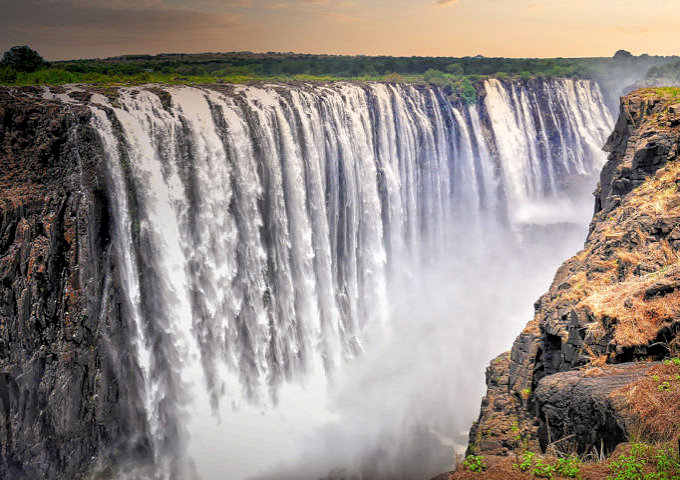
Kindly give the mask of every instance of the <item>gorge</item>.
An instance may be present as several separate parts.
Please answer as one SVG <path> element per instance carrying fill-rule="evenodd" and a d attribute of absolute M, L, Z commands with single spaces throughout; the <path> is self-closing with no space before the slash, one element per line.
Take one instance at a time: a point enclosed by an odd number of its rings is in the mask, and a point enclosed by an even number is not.
<path fill-rule="evenodd" d="M 544 291 L 560 261 L 581 247 L 592 212 L 591 192 L 606 158 L 601 149 L 615 124 L 596 82 L 575 79 L 487 80 L 477 86 L 478 101 L 470 105 L 434 86 L 376 83 L 280 84 L 189 86 L 3 88 L 0 92 L 0 142 L 7 164 L 0 176 L 2 214 L 0 218 L 0 439 L 0 478 L 80 478 L 93 473 L 108 478 L 295 478 L 364 478 L 422 478 L 448 469 L 467 442 L 467 430 L 477 412 L 483 364 L 507 346 L 530 317 L 532 302 Z"/>

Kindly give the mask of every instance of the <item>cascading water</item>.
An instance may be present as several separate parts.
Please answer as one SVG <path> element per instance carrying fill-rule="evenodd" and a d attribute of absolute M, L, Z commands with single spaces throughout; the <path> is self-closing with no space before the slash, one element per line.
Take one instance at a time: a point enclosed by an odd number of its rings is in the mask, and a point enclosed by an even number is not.
<path fill-rule="evenodd" d="M 316 426 L 338 419 L 323 400 L 334 383 L 343 383 L 348 364 L 372 357 L 386 337 L 413 327 L 396 319 L 404 316 L 427 326 L 427 318 L 404 299 L 429 285 L 425 274 L 446 264 L 445 276 L 473 283 L 487 281 L 474 275 L 472 256 L 502 242 L 512 255 L 519 224 L 543 221 L 537 213 L 551 203 L 563 207 L 570 196 L 563 184 L 570 177 L 594 174 L 605 161 L 600 149 L 612 123 L 596 84 L 587 81 L 553 80 L 530 85 L 487 80 L 477 107 L 452 102 L 437 88 L 381 84 L 347 84 L 205 88 L 182 87 L 123 89 L 114 103 L 99 95 L 93 98 L 94 122 L 107 155 L 120 275 L 144 384 L 143 398 L 158 478 L 185 478 L 191 462 L 183 456 L 188 450 L 203 478 L 242 478 L 292 454 L 280 444 L 281 458 L 243 460 L 261 446 L 246 446 L 250 432 L 290 444 L 296 423 L 317 417 Z M 464 288 L 452 286 L 441 307 L 458 312 L 460 320 L 450 344 L 463 346 L 481 326 L 465 306 Z M 212 467 L 200 452 L 207 448 L 219 457 Z M 498 342 L 508 344 L 513 325 Z M 275 433 L 277 418 L 288 425 Z M 578 211 L 576 217 L 586 219 L 589 212 Z M 530 287 L 522 298 L 536 295 Z M 479 253 L 486 261 L 497 256 Z M 471 419 L 463 416 L 458 429 Z"/>

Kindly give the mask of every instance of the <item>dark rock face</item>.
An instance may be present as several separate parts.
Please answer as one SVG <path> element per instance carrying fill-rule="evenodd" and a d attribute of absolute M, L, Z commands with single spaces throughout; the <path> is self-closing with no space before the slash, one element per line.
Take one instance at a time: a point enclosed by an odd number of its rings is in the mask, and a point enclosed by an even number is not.
<path fill-rule="evenodd" d="M 144 435 L 138 429 L 144 422 L 133 402 L 136 373 L 128 345 L 128 327 L 122 318 L 110 245 L 109 214 L 96 133 L 89 127 L 89 109 L 42 100 L 38 89 L 8 90 L 0 90 L 0 282 L 0 478 L 81 478 L 87 472 L 104 468 L 122 455 L 129 456 L 137 449 L 142 456 L 145 450 Z"/>
<path fill-rule="evenodd" d="M 603 149 L 611 154 L 601 173 L 600 183 L 595 193 L 595 214 L 602 212 L 606 213 L 620 205 L 621 199 L 642 183 L 651 175 L 668 162 L 676 160 L 678 155 L 678 139 L 675 127 L 680 119 L 680 109 L 676 112 L 677 106 L 667 106 L 667 102 L 661 99 L 656 99 L 632 94 L 622 98 L 619 117 L 614 130 Z M 656 118 L 665 113 L 667 117 L 654 122 L 649 119 Z"/>
<path fill-rule="evenodd" d="M 605 147 L 610 154 L 596 191 L 595 213 L 584 249 L 559 268 L 548 292 L 536 302 L 534 317 L 514 342 L 508 362 L 495 360 L 487 374 L 488 393 L 483 401 L 479 421 L 471 430 L 469 451 L 494 455 L 516 448 L 507 442 L 507 425 L 515 425 L 525 443 L 537 442 L 543 450 L 551 443 L 568 440 L 582 452 L 594 448 L 608 452 L 627 437 L 632 418 L 626 417 L 624 399 L 610 396 L 611 392 L 635 381 L 643 368 L 633 364 L 637 360 L 661 360 L 665 355 L 678 355 L 680 332 L 680 269 L 677 264 L 680 253 L 680 197 L 677 192 L 680 180 L 680 107 L 655 93 L 642 91 L 623 98 L 618 122 Z M 592 375 L 594 369 L 610 364 L 603 375 Z M 497 409 L 495 403 L 514 407 Z M 501 366 L 503 371 L 489 374 Z"/>
<path fill-rule="evenodd" d="M 541 420 L 538 436 L 542 451 L 555 442 L 579 446 L 584 450 L 612 452 L 616 445 L 627 440 L 628 416 L 625 410 L 626 403 L 623 395 L 617 395 L 617 390 L 643 377 L 653 364 L 623 364 L 600 370 L 590 376 L 585 371 L 575 371 L 559 373 L 543 378 L 538 384 L 534 397 L 534 415 Z"/>
<path fill-rule="evenodd" d="M 538 424 L 523 413 L 527 407 L 522 403 L 526 398 L 508 395 L 509 381 L 509 367 L 511 363 L 510 352 L 506 352 L 492 361 L 486 372 L 486 380 L 488 388 L 487 394 L 482 401 L 482 412 L 479 419 L 473 426 L 470 432 L 471 447 L 467 453 L 474 454 L 479 450 L 487 455 L 505 455 L 515 450 L 530 447 L 538 448 L 535 441 Z"/>

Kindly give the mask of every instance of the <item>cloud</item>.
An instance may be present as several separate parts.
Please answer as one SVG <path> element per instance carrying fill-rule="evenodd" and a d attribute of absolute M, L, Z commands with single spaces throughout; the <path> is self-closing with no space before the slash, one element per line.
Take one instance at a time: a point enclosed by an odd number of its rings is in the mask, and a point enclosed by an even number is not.
<path fill-rule="evenodd" d="M 49 59 L 49 52 L 60 51 L 83 52 L 76 55 L 92 55 L 84 52 L 107 51 L 106 55 L 154 50 L 167 51 L 185 46 L 185 51 L 197 44 L 202 39 L 212 38 L 240 27 L 239 16 L 218 12 L 205 12 L 169 7 L 158 0 L 146 0 L 131 2 L 123 0 L 71 0 L 58 2 L 46 0 L 0 0 L 0 46 L 9 46 L 15 44 L 30 44 L 44 51 Z"/>
<path fill-rule="evenodd" d="M 534 3 L 527 5 L 527 9 L 532 10 L 539 10 L 544 8 L 544 5 L 542 4 Z"/>
<path fill-rule="evenodd" d="M 331 19 L 341 23 L 349 23 L 358 21 L 358 19 L 344 14 L 333 12 L 325 12 L 321 14 L 321 15 L 325 16 Z"/>
<path fill-rule="evenodd" d="M 623 26 L 617 27 L 617 31 L 628 34 L 642 34 L 649 33 L 652 31 L 649 28 L 640 26 L 632 26 L 628 25 L 630 26 Z"/>
<path fill-rule="evenodd" d="M 289 8 L 291 5 L 290 3 L 280 2 L 276 3 L 274 3 L 265 5 L 265 8 L 273 10 L 280 10 Z"/>
<path fill-rule="evenodd" d="M 438 6 L 449 6 L 459 2 L 459 0 L 437 0 L 434 4 Z"/>

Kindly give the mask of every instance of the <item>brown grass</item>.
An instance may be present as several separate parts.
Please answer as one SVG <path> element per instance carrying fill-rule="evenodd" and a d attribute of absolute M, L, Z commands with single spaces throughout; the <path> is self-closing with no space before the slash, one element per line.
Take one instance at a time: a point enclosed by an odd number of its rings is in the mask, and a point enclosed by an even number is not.
<path fill-rule="evenodd" d="M 677 269 L 680 265 L 676 262 L 672 268 L 666 268 L 650 274 L 638 277 L 632 276 L 624 282 L 611 283 L 606 285 L 601 283 L 582 303 L 590 308 L 597 317 L 612 319 L 615 326 L 615 339 L 617 343 L 623 346 L 645 345 L 655 339 L 661 326 L 665 323 L 680 315 L 680 291 L 676 291 L 664 296 L 658 296 L 650 298 L 645 297 L 645 291 L 661 280 L 669 278 L 669 274 L 677 274 Z"/>
<path fill-rule="evenodd" d="M 619 391 L 627 397 L 629 413 L 636 419 L 633 428 L 633 433 L 645 439 L 658 442 L 673 441 L 680 438 L 680 366 L 671 363 L 652 367 L 646 376 Z"/>

